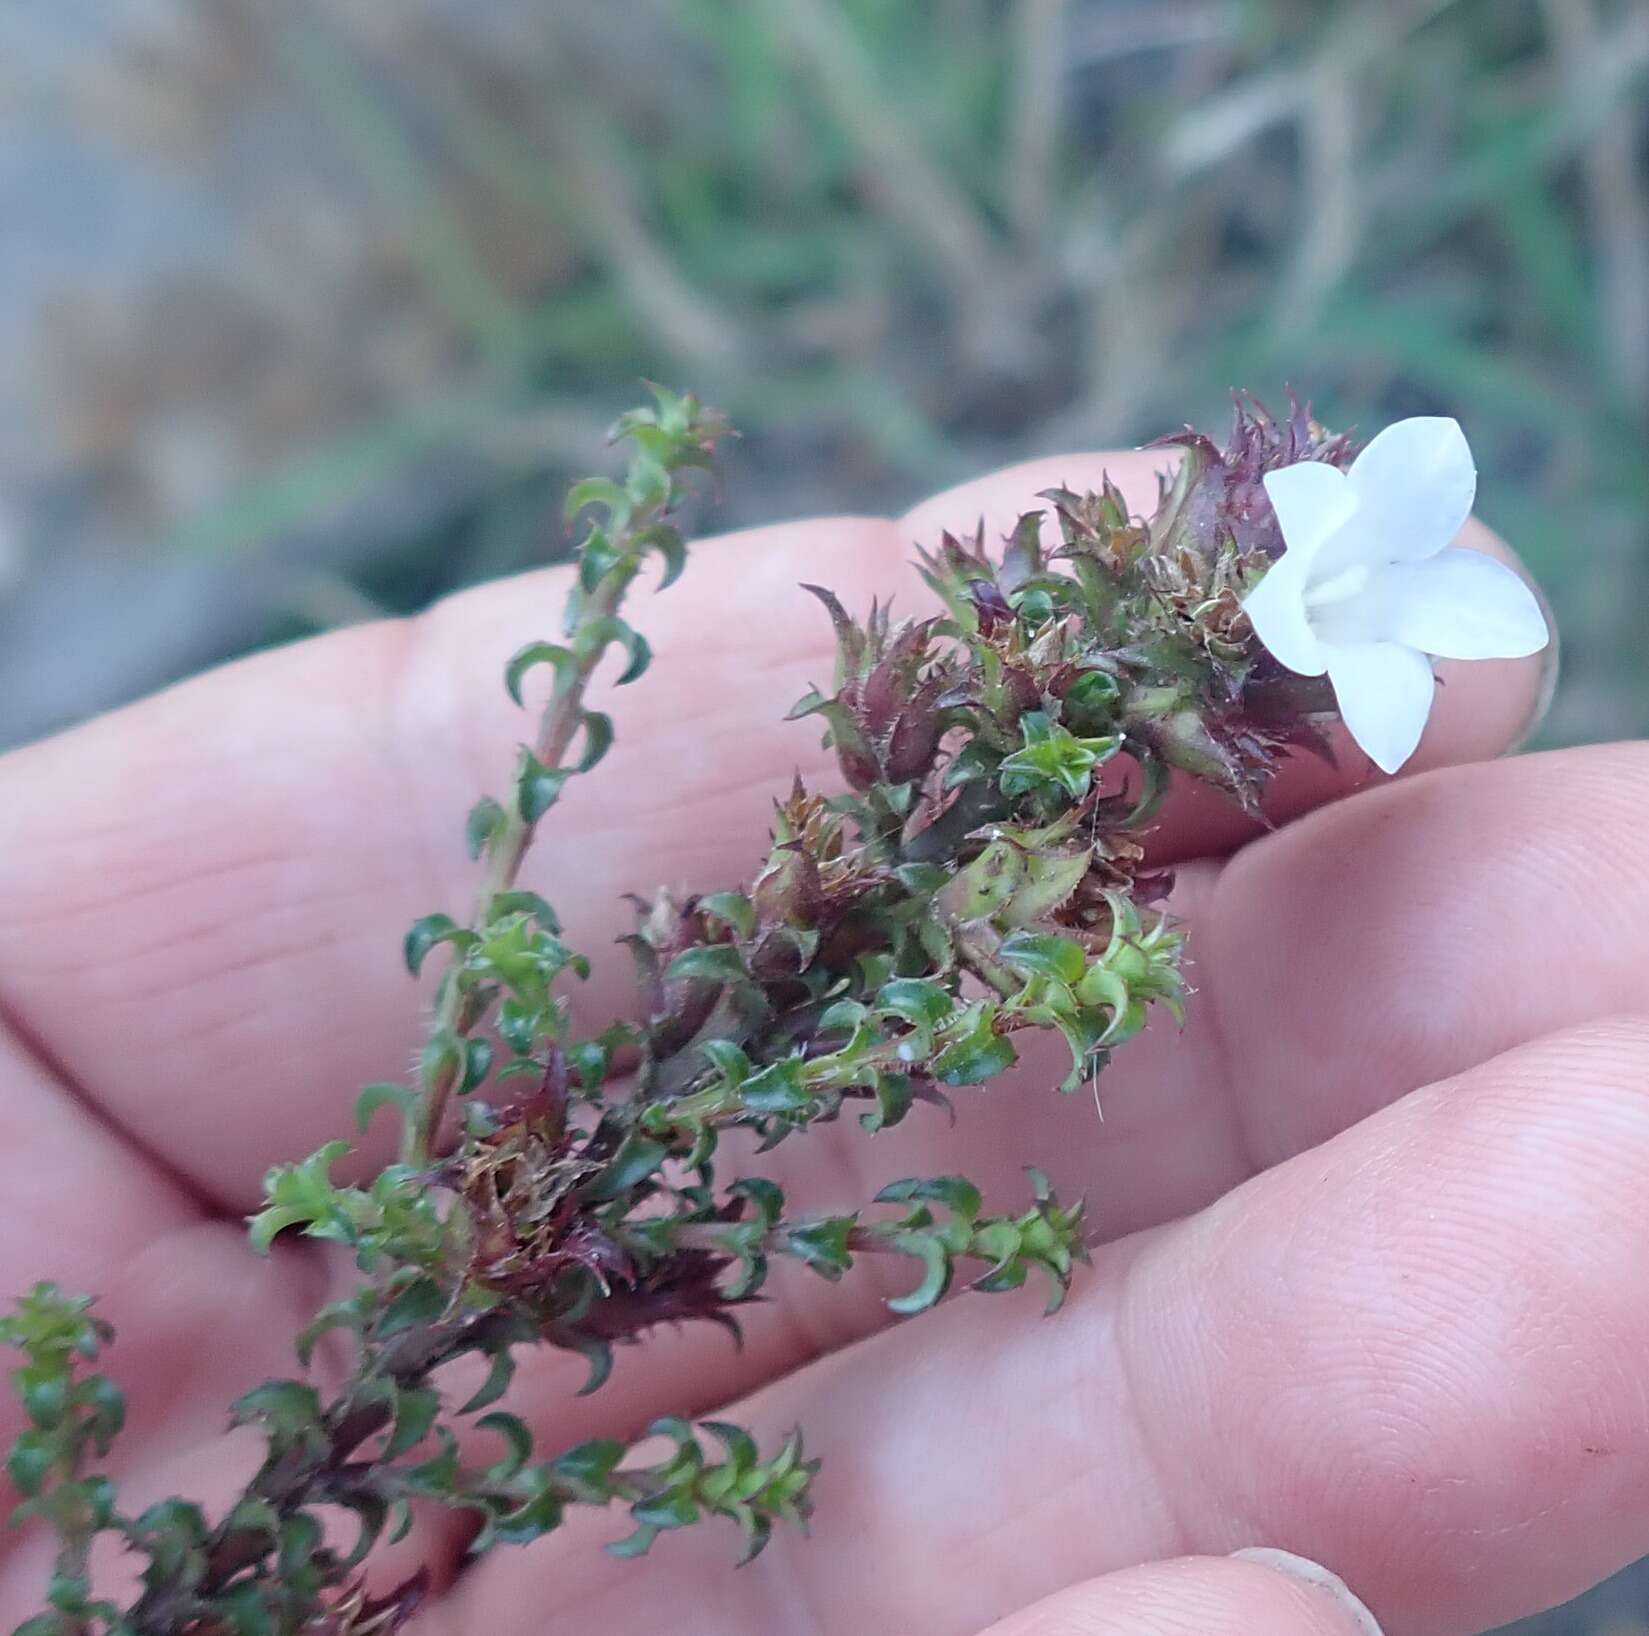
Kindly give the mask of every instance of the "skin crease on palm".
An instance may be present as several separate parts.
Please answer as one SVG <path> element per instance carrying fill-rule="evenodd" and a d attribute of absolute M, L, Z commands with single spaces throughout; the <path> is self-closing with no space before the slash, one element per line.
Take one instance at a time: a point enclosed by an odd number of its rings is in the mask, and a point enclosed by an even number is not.
<path fill-rule="evenodd" d="M 1441 666 L 1447 685 L 1412 769 L 1387 782 L 1349 749 L 1338 768 L 1292 763 L 1273 792 L 1270 835 L 1203 794 L 1177 794 L 1154 839 L 1194 939 L 1190 1025 L 1159 1024 L 1120 1053 L 1093 1098 L 1055 1094 L 1052 1050 L 989 1091 L 962 1093 L 955 1129 L 933 1114 L 872 1140 L 847 1121 L 765 1159 L 804 1207 L 855 1207 L 895 1175 L 964 1170 L 1011 1208 L 1031 1162 L 1088 1200 L 1101 1244 L 1062 1315 L 1044 1322 L 1035 1296 L 960 1296 L 914 1324 L 894 1325 L 881 1305 L 899 1273 L 863 1262 L 842 1286 L 782 1279 L 736 1353 L 719 1331 L 668 1332 L 625 1354 L 605 1392 L 574 1403 L 578 1360 L 535 1354 L 514 1394 L 547 1452 L 595 1433 L 632 1433 L 656 1412 L 732 1410 L 767 1436 L 799 1421 L 825 1461 L 812 1540 L 781 1534 L 757 1564 L 734 1574 L 732 1531 L 696 1529 L 625 1565 L 598 1551 L 623 1519 L 581 1516 L 560 1536 L 468 1566 L 449 1522 L 427 1517 L 383 1571 L 429 1561 L 443 1590 L 414 1627 L 429 1634 L 581 1631 L 611 1636 L 1106 1636 L 1123 1632 L 1340 1636 L 1360 1628 L 1315 1588 L 1230 1551 L 1272 1545 L 1331 1565 L 1396 1636 L 1458 1636 L 1569 1596 L 1649 1545 L 1649 1019 L 1649 752 L 1627 745 L 1494 761 L 1527 728 L 1548 680 L 1543 660 Z M 244 662 L 0 761 L 0 991 L 6 1015 L 3 1288 L 47 1278 L 103 1294 L 133 1415 L 113 1465 L 128 1511 L 173 1491 L 219 1503 L 246 1474 L 253 1445 L 221 1434 L 227 1401 L 267 1375 L 291 1373 L 288 1337 L 351 1270 L 299 1241 L 255 1262 L 241 1229 L 264 1169 L 347 1129 L 355 1088 L 404 1068 L 429 1002 L 398 965 L 398 936 L 415 915 L 468 899 L 461 817 L 478 789 L 499 785 L 522 724 L 497 683 L 503 657 L 555 623 L 564 581 L 553 571 L 466 593 L 415 622 L 363 627 Z M 626 1006 L 623 891 L 733 884 L 760 862 L 770 802 L 796 769 L 831 787 L 814 726 L 779 721 L 790 699 L 830 672 L 829 626 L 797 581 L 823 580 L 854 606 L 893 592 L 907 614 L 927 605 L 906 558 L 944 524 L 1002 529 L 1049 484 L 1093 485 L 1105 466 L 1145 505 L 1155 457 L 1127 454 L 1036 461 L 929 502 L 901 520 L 810 520 L 698 545 L 682 586 L 634 611 L 658 653 L 648 677 L 612 700 L 619 741 L 597 777 L 572 783 L 526 870 L 598 965 L 577 1003 L 588 1020 Z M 29 1533 L 4 1542 L 0 1617 L 13 1623 L 37 1607 L 50 1544 Z"/>

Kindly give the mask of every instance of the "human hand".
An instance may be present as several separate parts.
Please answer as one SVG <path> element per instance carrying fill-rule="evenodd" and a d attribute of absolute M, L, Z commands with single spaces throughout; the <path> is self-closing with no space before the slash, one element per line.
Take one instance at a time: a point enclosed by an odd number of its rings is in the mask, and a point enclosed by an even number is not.
<path fill-rule="evenodd" d="M 1155 1027 L 1102 1080 L 1103 1118 L 1030 1062 L 1015 1087 L 960 1095 L 958 1128 L 916 1118 L 872 1140 L 844 1123 L 770 1157 L 800 1206 L 851 1206 L 894 1175 L 961 1169 L 1012 1196 L 1025 1161 L 1088 1200 L 1106 1244 L 1060 1318 L 1040 1324 L 1032 1303 L 953 1301 L 914 1328 L 891 1328 L 873 1273 L 839 1287 L 775 1280 L 737 1355 L 718 1333 L 690 1331 L 625 1357 L 600 1399 L 573 1402 L 581 1365 L 555 1353 L 524 1362 L 512 1402 L 551 1446 L 753 1396 L 740 1418 L 768 1431 L 800 1420 L 825 1461 L 814 1542 L 781 1541 L 737 1575 L 724 1537 L 666 1539 L 639 1565 L 591 1552 L 602 1518 L 459 1572 L 464 1540 L 447 1517 L 428 1519 L 404 1546 L 437 1572 L 426 1629 L 643 1631 L 927 1635 L 981 1631 L 1328 1632 L 1356 1630 L 1329 1597 L 1262 1562 L 1217 1560 L 1241 1546 L 1279 1546 L 1332 1564 L 1396 1633 L 1464 1633 L 1566 1595 L 1637 1553 L 1649 1522 L 1649 1408 L 1636 1371 L 1649 1331 L 1639 1199 L 1649 1167 L 1649 1025 L 1606 1018 L 1647 1005 L 1641 945 L 1649 847 L 1636 817 L 1649 759 L 1631 746 L 1476 765 L 1522 733 L 1543 687 L 1540 660 L 1452 667 L 1415 771 L 1387 786 L 1350 754 L 1339 772 L 1295 763 L 1274 792 L 1277 818 L 1324 808 L 1268 838 L 1200 793 L 1172 801 L 1156 838 L 1191 929 L 1200 1002 L 1184 1035 Z M 245 1477 L 251 1444 L 221 1435 L 227 1401 L 289 1362 L 289 1337 L 348 1272 L 302 1241 L 253 1262 L 241 1226 L 264 1169 L 344 1130 L 358 1084 L 395 1075 L 414 1039 L 420 998 L 395 957 L 405 922 L 468 893 L 448 840 L 515 729 L 492 681 L 498 663 L 561 599 L 555 574 L 470 592 L 412 624 L 365 627 L 247 662 L 0 762 L 0 990 L 8 1014 L 5 1281 L 101 1290 L 121 1337 L 109 1362 L 133 1408 L 113 1469 L 128 1509 L 177 1490 L 213 1502 Z M 570 785 L 528 875 L 557 902 L 576 946 L 600 952 L 627 923 L 623 890 L 724 884 L 757 864 L 770 801 L 796 764 L 830 779 L 813 730 L 777 719 L 808 680 L 829 673 L 831 633 L 795 581 L 826 576 L 850 603 L 891 591 L 921 607 L 907 544 L 981 513 L 998 529 L 1050 482 L 1093 483 L 1103 463 L 1143 505 L 1152 463 L 1128 455 L 1038 462 L 929 503 L 898 523 L 816 520 L 698 547 L 684 586 L 645 614 L 661 664 L 611 703 L 620 735 L 600 778 Z M 4 1562 L 0 1615 L 30 1612 L 44 1575 L 40 1541 L 23 1538 Z M 595 1018 L 623 1006 L 623 961 L 605 961 L 581 998 Z M 739 644 L 703 640 L 706 607 Z"/>

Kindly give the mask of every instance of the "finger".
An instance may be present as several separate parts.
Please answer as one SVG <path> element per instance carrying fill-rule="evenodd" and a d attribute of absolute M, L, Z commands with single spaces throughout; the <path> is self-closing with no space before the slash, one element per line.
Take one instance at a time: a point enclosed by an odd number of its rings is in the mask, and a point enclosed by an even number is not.
<path fill-rule="evenodd" d="M 553 623 L 566 577 L 552 572 L 454 597 L 419 621 L 362 628 L 245 662 L 0 762 L 0 991 L 53 1061 L 119 1126 L 174 1163 L 210 1200 L 243 1209 L 266 1166 L 339 1131 L 357 1085 L 402 1073 L 424 999 L 394 957 L 403 927 L 435 907 L 461 911 L 474 877 L 455 840 L 476 789 L 500 786 L 507 742 L 524 729 L 497 685 L 501 658 Z M 829 788 L 832 776 L 810 728 L 778 721 L 785 703 L 832 666 L 830 627 L 795 581 L 827 578 L 851 604 L 894 592 L 914 611 L 924 594 L 907 561 L 909 539 L 958 514 L 999 523 L 1055 476 L 1083 487 L 1111 466 L 1137 507 L 1151 503 L 1154 463 L 1138 456 L 1079 457 L 1022 468 L 951 493 L 898 524 L 841 518 L 755 531 L 700 546 L 681 587 L 644 610 L 659 661 L 645 679 L 611 699 L 619 743 L 597 780 L 573 780 L 527 876 L 547 891 L 599 968 L 580 1008 L 598 1021 L 628 1007 L 627 977 L 609 944 L 629 922 L 619 895 L 663 881 L 700 890 L 747 878 L 759 861 L 773 794 L 797 767 Z M 1475 680 L 1446 688 L 1432 754 L 1489 755 L 1512 736 L 1536 687 L 1536 667 L 1475 667 L 1492 697 Z M 1161 832 L 1169 850 L 1196 851 L 1220 839 L 1193 805 Z M 1305 772 L 1287 807 L 1343 788 Z"/>
<path fill-rule="evenodd" d="M 1649 798 L 1649 746 L 1639 741 L 1463 768 L 1374 791 L 1328 808 L 1230 861 L 1196 943 L 1198 966 L 1211 983 L 1202 1010 L 1217 1009 L 1221 1050 L 1228 1060 L 1242 1144 L 1256 1168 L 1304 1150 L 1405 1092 L 1548 1032 L 1619 1011 L 1649 1009 L 1649 835 L 1640 819 Z"/>
<path fill-rule="evenodd" d="M 810 1611 L 818 1636 L 877 1629 L 936 1635 L 977 1629 L 981 1597 L 1012 1607 L 1091 1575 L 1174 1554 L 1223 1552 L 1261 1539 L 1337 1567 L 1394 1636 L 1458 1636 L 1560 1601 L 1640 1554 L 1649 1532 L 1649 1410 L 1640 1363 L 1649 1344 L 1649 1224 L 1640 1205 L 1649 1176 L 1649 1020 L 1622 1020 L 1545 1039 L 1407 1098 L 1325 1145 L 1261 1176 L 1204 1213 L 1109 1249 L 1063 1315 L 1038 1323 L 993 1298 L 970 1298 L 810 1367 L 725 1414 L 769 1437 L 798 1422 L 825 1461 L 812 1540 L 763 1557 L 725 1601 L 725 1542 L 702 1530 L 623 1570 L 586 1554 L 608 1522 L 516 1569 L 495 1561 L 478 1570 L 461 1607 L 500 1636 L 530 1627 L 510 1610 L 534 1606 L 532 1584 L 552 1584 L 616 1636 L 647 1630 L 666 1608 L 734 1608 L 755 1630 L 764 1595 Z"/>
<path fill-rule="evenodd" d="M 1342 1582 L 1325 1570 L 1285 1553 L 1264 1552 L 1257 1559 L 1180 1558 L 1117 1571 L 1055 1595 L 990 1627 L 987 1636 L 1196 1636 L 1380 1636 L 1378 1625 Z"/>
<path fill-rule="evenodd" d="M 199 1222 L 199 1209 L 164 1174 L 143 1163 L 0 1027 L 0 1095 L 3 1099 L 5 1142 L 0 1171 L 6 1209 L 4 1235 L 0 1235 L 0 1300 L 18 1294 L 44 1279 L 73 1290 L 105 1289 L 136 1246 Z"/>

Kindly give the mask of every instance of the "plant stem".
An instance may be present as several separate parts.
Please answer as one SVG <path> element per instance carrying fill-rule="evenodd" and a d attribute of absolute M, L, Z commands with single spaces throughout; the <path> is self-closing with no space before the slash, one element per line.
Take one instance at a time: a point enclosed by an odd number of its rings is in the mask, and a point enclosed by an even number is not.
<path fill-rule="evenodd" d="M 605 649 L 597 648 L 562 672 L 542 715 L 532 753 L 546 769 L 559 770 L 581 723 L 586 689 Z M 486 925 L 494 898 L 513 887 L 537 827 L 523 818 L 517 801 L 506 805 L 506 826 L 491 845 L 470 923 L 472 929 Z M 420 1104 L 403 1131 L 402 1162 L 420 1167 L 429 1161 L 462 1067 L 449 1062 L 426 1084 Z M 615 562 L 584 602 L 572 637 L 575 654 L 579 630 L 616 613 L 640 568 L 640 557 L 632 550 Z M 442 979 L 430 1036 L 461 1038 L 473 1032 L 482 1019 L 463 1015 L 463 992 L 454 963 Z M 638 513 L 631 531 L 656 521 L 662 507 Z"/>
<path fill-rule="evenodd" d="M 55 1574 L 60 1581 L 84 1586 L 89 1583 L 89 1559 L 92 1535 L 84 1528 L 72 1527 L 66 1530 L 56 1557 Z M 61 1636 L 89 1636 L 90 1626 L 83 1616 L 62 1614 L 60 1628 Z"/>

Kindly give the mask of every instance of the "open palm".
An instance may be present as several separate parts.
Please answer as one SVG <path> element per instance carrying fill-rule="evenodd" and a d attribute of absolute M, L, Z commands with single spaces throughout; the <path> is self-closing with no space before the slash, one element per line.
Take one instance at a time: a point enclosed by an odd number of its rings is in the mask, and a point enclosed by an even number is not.
<path fill-rule="evenodd" d="M 1264 835 L 1204 794 L 1176 795 L 1155 840 L 1194 940 L 1192 1022 L 1150 1030 L 1101 1081 L 1102 1103 L 1056 1095 L 1058 1045 L 1005 1086 L 961 1096 L 957 1127 L 922 1116 L 873 1139 L 843 1123 L 766 1158 L 802 1208 L 853 1208 L 895 1175 L 963 1170 L 1011 1201 L 1030 1162 L 1087 1200 L 1104 1245 L 1061 1316 L 1042 1323 L 1035 1298 L 957 1298 L 917 1324 L 894 1327 L 872 1267 L 836 1287 L 777 1279 L 737 1353 L 719 1330 L 685 1330 L 626 1354 L 599 1398 L 573 1401 L 583 1364 L 549 1351 L 524 1364 L 511 1400 L 547 1448 L 749 1398 L 737 1417 L 768 1433 L 799 1421 L 824 1461 L 813 1540 L 779 1537 L 754 1566 L 733 1574 L 734 1538 L 697 1529 L 626 1565 L 595 1549 L 623 1523 L 585 1516 L 540 1546 L 466 1565 L 456 1524 L 428 1518 L 396 1552 L 430 1562 L 440 1588 L 418 1631 L 783 1636 L 970 1636 L 971 1632 L 1356 1633 L 1330 1596 L 1233 1550 L 1276 1546 L 1333 1565 L 1397 1636 L 1459 1636 L 1578 1591 L 1649 1542 L 1649 1021 L 1649 826 L 1649 753 L 1629 745 L 1486 763 L 1525 729 L 1544 683 L 1539 660 L 1452 668 L 1412 779 L 1376 781 L 1362 760 L 1290 766 L 1274 795 L 1281 832 Z M 468 898 L 461 818 L 520 728 L 495 684 L 499 661 L 553 615 L 562 583 L 546 572 L 456 597 L 417 622 L 363 627 L 243 663 L 0 762 L 0 999 L 4 999 L 1 1287 L 17 1292 L 41 1276 L 102 1294 L 133 1416 L 114 1463 L 126 1510 L 176 1491 L 219 1502 L 249 1471 L 255 1443 L 222 1433 L 227 1402 L 264 1376 L 291 1372 L 290 1336 L 351 1270 L 302 1242 L 256 1261 L 242 1231 L 265 1168 L 346 1129 L 356 1087 L 402 1068 L 426 1003 L 396 959 L 405 923 Z M 894 591 L 913 610 L 925 596 L 903 557 L 943 522 L 1005 526 L 1041 487 L 1095 483 L 1103 463 L 1142 504 L 1154 480 L 1144 455 L 1037 461 L 929 503 L 898 522 L 831 518 L 700 545 L 681 589 L 640 613 L 661 661 L 613 704 L 619 740 L 600 777 L 573 783 L 527 870 L 598 966 L 576 1003 L 593 1020 L 626 1006 L 624 961 L 603 957 L 627 922 L 623 891 L 730 885 L 759 863 L 771 800 L 797 764 L 828 781 L 813 729 L 779 721 L 789 700 L 830 669 L 831 633 L 795 581 L 822 578 L 852 603 Z M 23 1534 L 0 1566 L 0 1617 L 18 1620 L 38 1606 L 50 1543 Z"/>

